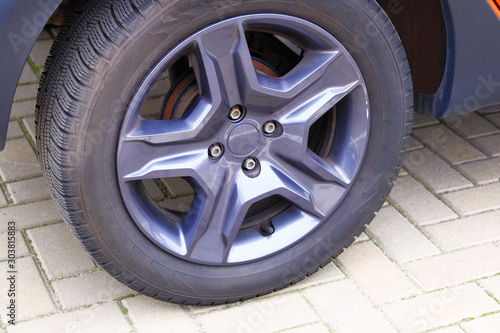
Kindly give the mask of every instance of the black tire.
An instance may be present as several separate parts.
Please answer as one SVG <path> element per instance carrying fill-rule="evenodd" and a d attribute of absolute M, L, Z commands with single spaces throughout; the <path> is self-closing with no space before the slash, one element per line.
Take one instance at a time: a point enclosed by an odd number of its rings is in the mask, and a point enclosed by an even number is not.
<path fill-rule="evenodd" d="M 411 78 L 405 52 L 396 31 L 383 11 L 373 0 L 247 1 L 163 1 L 93 0 L 85 3 L 60 34 L 51 52 L 41 81 L 36 114 L 38 155 L 54 199 L 61 213 L 73 232 L 97 263 L 118 280 L 135 290 L 151 297 L 176 303 L 202 305 L 226 303 L 242 300 L 269 293 L 297 282 L 330 262 L 361 233 L 383 204 L 402 165 L 411 128 L 413 97 Z M 126 108 L 132 95 L 149 69 L 161 56 L 187 37 L 205 27 L 224 19 L 252 13 L 276 13 L 302 18 L 322 27 L 342 43 L 356 62 L 365 80 L 370 103 L 370 131 L 366 152 L 359 171 L 347 194 L 325 223 L 321 224 L 304 238 L 276 254 L 255 261 L 222 267 L 189 262 L 160 248 L 144 234 L 131 217 L 122 199 L 117 177 L 116 162 L 117 141 Z"/>

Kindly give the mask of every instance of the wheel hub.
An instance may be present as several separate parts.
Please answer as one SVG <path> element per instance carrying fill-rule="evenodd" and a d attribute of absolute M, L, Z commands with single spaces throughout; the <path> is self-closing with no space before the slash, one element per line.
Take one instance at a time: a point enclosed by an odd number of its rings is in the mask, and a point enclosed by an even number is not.
<path fill-rule="evenodd" d="M 260 142 L 260 134 L 257 128 L 250 124 L 242 124 L 237 126 L 233 129 L 229 135 L 228 141 L 228 147 L 231 152 L 232 153 L 237 156 L 245 156 L 250 154 L 255 151 L 258 146 Z"/>

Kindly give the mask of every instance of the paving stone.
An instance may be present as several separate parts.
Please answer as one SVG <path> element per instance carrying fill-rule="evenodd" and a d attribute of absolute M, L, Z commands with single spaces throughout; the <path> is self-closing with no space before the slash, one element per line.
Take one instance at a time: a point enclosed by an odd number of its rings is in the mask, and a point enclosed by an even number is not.
<path fill-rule="evenodd" d="M 51 37 L 50 33 L 46 30 L 44 30 L 46 29 L 42 30 L 40 34 L 37 38 L 37 41 L 47 39 L 51 39 Z"/>
<path fill-rule="evenodd" d="M 496 128 L 490 123 L 476 113 L 469 113 L 464 115 L 463 115 L 444 118 L 443 121 L 445 123 L 453 130 L 463 137 L 467 139 L 471 139 L 493 134 L 499 132 L 500 130 Z"/>
<path fill-rule="evenodd" d="M 500 112 L 492 114 L 490 114 L 486 115 L 485 118 L 491 122 L 498 128 L 500 128 Z"/>
<path fill-rule="evenodd" d="M 83 249 L 78 241 L 68 228 L 65 223 L 61 223 L 28 230 L 27 234 L 32 243 L 34 249 L 38 256 L 47 275 L 50 280 L 57 278 L 73 275 L 77 273 L 91 270 L 96 267 L 87 252 Z"/>
<path fill-rule="evenodd" d="M 183 308 L 182 306 L 176 305 L 161 301 L 155 300 L 149 297 L 142 295 L 125 299 L 121 302 L 128 310 L 128 315 L 132 321 L 138 333 L 147 332 L 163 332 L 167 326 L 169 332 L 181 332 L 185 333 L 194 332 L 200 332 L 196 323 Z"/>
<path fill-rule="evenodd" d="M 446 289 L 421 295 L 414 298 L 381 306 L 383 310 L 402 332 L 408 333 L 419 332 L 452 324 L 467 318 L 479 316 L 489 312 L 499 310 L 500 306 L 482 290 L 478 286 L 471 284 L 467 284 L 462 286 Z"/>
<path fill-rule="evenodd" d="M 282 332 L 291 333 L 308 333 L 312 332 L 317 333 L 327 333 L 331 332 L 329 330 L 324 324 L 320 323 L 315 324 L 303 326 L 288 330 Z"/>
<path fill-rule="evenodd" d="M 401 169 L 399 174 L 398 177 L 400 177 L 407 176 L 408 174 L 408 172 L 406 170 L 402 169 Z"/>
<path fill-rule="evenodd" d="M 351 276 L 362 291 L 372 299 L 374 303 L 378 304 L 401 299 L 413 295 L 418 294 L 418 290 L 410 281 L 399 268 L 384 255 L 380 249 L 371 242 L 365 242 L 353 245 L 346 249 L 337 259 Z"/>
<path fill-rule="evenodd" d="M 30 135 L 34 142 L 35 140 L 36 142 L 35 121 L 35 117 L 29 117 L 23 119 L 23 123 L 27 130 L 29 135 Z"/>
<path fill-rule="evenodd" d="M 26 257 L 16 260 L 16 291 L 16 321 L 20 321 L 56 311 L 57 309 L 39 272 L 32 257 Z M 4 305 L 10 302 L 5 291 L 9 290 L 10 283 L 7 279 L 7 272 L 11 270 L 7 265 L 7 261 L 0 263 L 0 271 L 5 274 L 0 280 L 0 288 L 3 292 L 0 293 L 0 304 Z M 6 317 L 7 311 L 1 310 L 0 315 L 3 323 L 8 323 L 8 318 Z"/>
<path fill-rule="evenodd" d="M 443 223 L 427 226 L 422 228 L 423 232 L 426 234 L 443 249 L 448 251 L 455 250 L 460 248 L 473 246 L 500 240 L 500 210 L 485 213 Z"/>
<path fill-rule="evenodd" d="M 19 83 L 38 82 L 38 77 L 33 70 L 29 64 L 30 63 L 26 63 L 23 69 L 22 73 L 20 77 Z"/>
<path fill-rule="evenodd" d="M 446 287 L 472 280 L 500 273 L 500 251 L 492 244 L 489 244 L 428 258 L 405 264 L 404 267 L 408 273 L 418 282 L 422 285 L 424 290 L 428 291 Z"/>
<path fill-rule="evenodd" d="M 72 333 L 105 333 L 109 332 L 118 333 L 130 333 L 132 329 L 117 303 L 111 303 L 98 305 L 67 313 L 61 313 L 21 323 L 9 328 L 9 333 L 26 333 L 30 332 L 45 333 L 65 332 Z"/>
<path fill-rule="evenodd" d="M 339 268 L 332 263 L 330 263 L 324 267 L 319 269 L 316 273 L 295 284 L 284 289 L 283 292 L 287 292 L 293 290 L 301 289 L 333 281 L 339 280 L 345 278 L 345 275 L 341 272 Z"/>
<path fill-rule="evenodd" d="M 10 220 L 16 222 L 16 227 L 18 230 L 35 226 L 61 221 L 62 219 L 54 204 L 51 200 L 44 201 L 16 206 L 0 209 L 0 231 L 4 233 L 7 229 L 7 224 Z"/>
<path fill-rule="evenodd" d="M 162 179 L 162 180 L 165 184 L 168 190 L 174 197 L 179 196 L 189 195 L 194 193 L 192 188 L 189 184 L 188 182 L 181 178 L 177 177 L 178 178 L 170 178 Z"/>
<path fill-rule="evenodd" d="M 427 127 L 414 130 L 413 135 L 431 149 L 439 154 L 444 159 L 453 165 L 477 160 L 484 159 L 486 156 L 452 131 L 443 125 L 436 125 L 438 126 Z"/>
<path fill-rule="evenodd" d="M 479 281 L 479 285 L 489 292 L 493 294 L 494 297 L 498 300 L 500 300 L 500 275 L 499 277 L 498 275 L 493 277 L 482 280 Z"/>
<path fill-rule="evenodd" d="M 445 194 L 440 197 L 462 216 L 464 216 L 500 208 L 500 183 L 494 183 L 492 184 Z"/>
<path fill-rule="evenodd" d="M 409 143 L 409 147 L 408 145 L 407 151 L 412 151 L 417 150 L 423 148 L 423 145 L 415 139 L 412 137 L 411 136 Z"/>
<path fill-rule="evenodd" d="M 413 176 L 422 181 L 422 183 L 436 193 L 440 193 L 472 187 L 472 184 L 449 165 L 428 149 L 422 149 L 417 151 L 409 152 L 408 153 L 404 162 L 404 166 Z"/>
<path fill-rule="evenodd" d="M 35 112 L 35 101 L 33 100 L 27 100 L 29 101 L 16 102 L 12 104 L 11 112 L 10 116 L 10 120 L 17 119 L 30 116 L 33 116 Z"/>
<path fill-rule="evenodd" d="M 23 100 L 36 99 L 37 94 L 38 90 L 38 84 L 28 84 L 26 85 L 22 85 L 17 87 L 14 97 L 14 102 Z"/>
<path fill-rule="evenodd" d="M 113 278 L 104 271 L 97 271 L 92 273 L 71 278 L 53 281 L 52 285 L 62 305 L 65 309 L 101 302 L 110 301 L 117 298 L 137 293 Z"/>
<path fill-rule="evenodd" d="M 428 191 L 419 183 L 411 177 L 403 177 L 397 179 L 394 187 L 389 195 L 390 201 L 392 202 L 405 213 L 412 222 L 418 225 L 422 225 L 431 224 L 452 219 L 458 217 L 456 214 L 441 201 L 436 198 L 433 194 Z"/>
<path fill-rule="evenodd" d="M 439 124 L 439 120 L 429 117 L 428 117 L 417 112 L 414 113 L 413 122 L 413 129 L 415 129 L 427 126 Z"/>
<path fill-rule="evenodd" d="M 8 205 L 8 203 L 7 199 L 4 194 L 0 186 L 0 207 L 3 207 Z"/>
<path fill-rule="evenodd" d="M 345 333 L 356 332 L 385 333 L 396 332 L 396 330 L 384 317 L 379 311 L 375 309 L 350 280 L 343 280 L 334 283 L 308 289 L 303 292 L 306 297 L 310 300 L 317 310 L 328 322 L 336 332 Z"/>
<path fill-rule="evenodd" d="M 490 315 L 483 317 L 477 318 L 471 321 L 466 322 L 461 325 L 467 333 L 498 333 L 500 329 L 500 312 L 495 314 Z"/>
<path fill-rule="evenodd" d="M 406 262 L 434 255 L 442 252 L 394 208 L 391 206 L 380 210 L 372 222 L 367 226 L 367 232 L 382 246 L 383 250 L 396 260 L 400 262 Z"/>
<path fill-rule="evenodd" d="M 7 139 L 12 139 L 22 137 L 24 136 L 24 133 L 20 125 L 17 121 L 11 121 L 9 123 L 7 135 Z"/>
<path fill-rule="evenodd" d="M 357 237 L 355 237 L 354 243 L 356 243 L 366 241 L 370 239 L 366 233 L 364 232 L 363 232 Z M 384 204 L 384 207 L 387 206 L 386 201 Z"/>
<path fill-rule="evenodd" d="M 15 238 L 15 258 L 26 256 L 30 254 L 29 250 L 23 237 L 20 231 L 16 231 L 14 236 Z M 8 259 L 8 238 L 12 236 L 6 233 L 0 233 L 0 260 L 4 260 Z"/>
<path fill-rule="evenodd" d="M 197 319 L 206 333 L 233 332 L 272 332 L 289 328 L 304 324 L 315 322 L 319 319 L 313 310 L 300 294 L 296 293 L 291 293 L 274 297 L 248 302 L 239 306 L 231 307 L 227 309 L 198 315 Z M 293 307 L 285 307 L 286 304 L 293 304 Z"/>
<path fill-rule="evenodd" d="M 432 333 L 464 333 L 464 331 L 458 326 L 450 326 L 448 327 L 432 331 Z"/>
<path fill-rule="evenodd" d="M 500 158 L 494 158 L 470 163 L 459 165 L 456 167 L 460 172 L 477 185 L 483 185 L 499 181 L 500 177 Z"/>
<path fill-rule="evenodd" d="M 44 66 L 51 47 L 52 47 L 53 41 L 51 40 L 41 40 L 36 42 L 31 51 L 30 56 L 30 57 L 35 64 L 37 66 L 42 69 Z"/>
<path fill-rule="evenodd" d="M 500 134 L 496 134 L 494 135 L 488 136 L 472 140 L 473 143 L 489 156 L 495 157 L 500 156 Z"/>
<path fill-rule="evenodd" d="M 37 201 L 50 198 L 50 194 L 44 177 L 26 180 L 25 180 L 7 184 L 7 189 L 10 195 L 13 200 L 14 204 Z"/>
<path fill-rule="evenodd" d="M 26 139 L 16 139 L 8 141 L 4 151 L 0 152 L 0 175 L 4 181 L 10 181 L 41 175 L 41 169 L 35 154 L 30 144 Z"/>

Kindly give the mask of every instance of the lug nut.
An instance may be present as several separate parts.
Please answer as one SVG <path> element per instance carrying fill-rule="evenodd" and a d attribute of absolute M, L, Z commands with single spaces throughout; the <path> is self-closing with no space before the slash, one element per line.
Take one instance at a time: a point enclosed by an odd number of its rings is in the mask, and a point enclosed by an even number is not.
<path fill-rule="evenodd" d="M 220 144 L 216 143 L 214 144 L 212 144 L 209 148 L 209 156 L 213 158 L 217 158 L 221 156 L 222 152 L 222 147 Z"/>
<path fill-rule="evenodd" d="M 243 113 L 241 107 L 239 106 L 233 106 L 230 110 L 228 118 L 234 121 L 238 120 L 242 117 Z"/>
<path fill-rule="evenodd" d="M 274 121 L 269 121 L 265 123 L 263 127 L 263 132 L 267 134 L 272 134 L 274 133 L 276 129 L 276 125 Z"/>
<path fill-rule="evenodd" d="M 251 171 L 255 169 L 257 165 L 257 161 L 253 158 L 252 157 L 245 159 L 242 165 L 243 169 L 249 171 Z"/>

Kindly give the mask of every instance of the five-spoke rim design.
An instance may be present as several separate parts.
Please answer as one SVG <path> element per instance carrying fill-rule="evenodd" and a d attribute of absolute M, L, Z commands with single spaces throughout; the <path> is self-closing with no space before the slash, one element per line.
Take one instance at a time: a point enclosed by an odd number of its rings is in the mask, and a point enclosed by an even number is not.
<path fill-rule="evenodd" d="M 228 265 L 256 260 L 279 252 L 297 242 L 327 220 L 348 192 L 360 168 L 367 147 L 370 119 L 366 87 L 359 68 L 347 50 L 329 33 L 316 25 L 298 18 L 274 14 L 257 14 L 237 17 L 214 24 L 189 37 L 168 53 L 154 66 L 139 86 L 126 112 L 119 139 L 117 155 L 117 174 L 123 200 L 132 218 L 146 236 L 163 249 L 188 261 L 212 265 Z M 161 74 L 183 55 L 188 57 L 198 80 L 200 95 L 190 113 L 180 119 L 154 120 L 141 117 L 140 109 L 151 87 Z M 279 78 L 256 71 L 245 35 L 249 31 L 265 31 L 290 40 L 303 50 L 302 60 L 291 70 Z M 141 180 L 182 177 L 190 182 L 195 194 L 189 211 L 180 221 L 150 200 L 138 184 Z M 341 104 L 336 113 L 335 136 L 326 153 L 316 154 L 308 145 L 311 126 L 327 113 Z M 270 197 L 278 197 L 291 203 L 270 218 L 263 233 L 262 225 L 241 228 L 250 206 Z M 235 108 L 242 108 L 240 115 Z"/>

